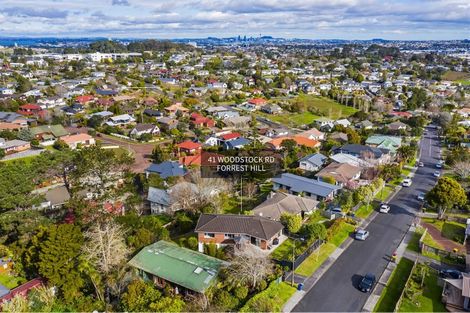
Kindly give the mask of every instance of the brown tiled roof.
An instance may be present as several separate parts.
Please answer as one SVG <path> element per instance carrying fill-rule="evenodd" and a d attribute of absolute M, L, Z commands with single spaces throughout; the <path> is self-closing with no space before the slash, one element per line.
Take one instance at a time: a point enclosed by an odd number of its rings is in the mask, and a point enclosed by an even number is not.
<path fill-rule="evenodd" d="M 303 211 L 308 212 L 314 211 L 319 202 L 310 198 L 296 196 L 280 192 L 277 192 L 273 197 L 269 198 L 265 201 L 252 210 L 255 215 L 261 216 L 275 220 L 279 220 L 283 213 L 295 214 L 299 214 Z"/>
<path fill-rule="evenodd" d="M 195 229 L 196 232 L 224 233 L 235 234 L 246 234 L 258 238 L 268 240 L 271 238 L 284 228 L 281 223 L 265 218 L 257 216 L 224 214 L 201 214 Z"/>
<path fill-rule="evenodd" d="M 317 173 L 316 176 L 321 177 L 331 176 L 335 178 L 335 180 L 344 183 L 346 183 L 352 179 L 356 175 L 361 172 L 361 168 L 351 165 L 347 163 L 330 163 L 330 164 Z"/>

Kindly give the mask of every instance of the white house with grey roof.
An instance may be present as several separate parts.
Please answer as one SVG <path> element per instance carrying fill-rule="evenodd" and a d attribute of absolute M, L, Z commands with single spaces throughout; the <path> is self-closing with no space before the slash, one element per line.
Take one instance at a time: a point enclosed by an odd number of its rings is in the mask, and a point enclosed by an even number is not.
<path fill-rule="evenodd" d="M 324 165 L 328 158 L 322 154 L 320 153 L 316 153 L 314 154 L 308 155 L 303 158 L 299 160 L 299 168 L 306 171 L 310 171 L 312 172 L 320 170 L 323 165 Z"/>
<path fill-rule="evenodd" d="M 328 183 L 296 175 L 289 173 L 284 173 L 277 177 L 272 179 L 274 191 L 281 190 L 286 190 L 289 194 L 298 195 L 302 195 L 313 199 L 318 201 L 325 200 L 331 200 L 337 193 L 342 187 L 334 185 Z"/>

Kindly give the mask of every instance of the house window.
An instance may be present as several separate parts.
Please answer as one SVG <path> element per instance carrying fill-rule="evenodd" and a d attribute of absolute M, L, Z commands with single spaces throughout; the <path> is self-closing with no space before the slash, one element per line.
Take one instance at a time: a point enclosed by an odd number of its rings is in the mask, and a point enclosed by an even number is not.
<path fill-rule="evenodd" d="M 231 239 L 235 238 L 235 234 L 224 234 L 224 239 Z"/>
<path fill-rule="evenodd" d="M 215 238 L 215 234 L 213 233 L 204 233 L 204 237 L 207 238 Z"/>

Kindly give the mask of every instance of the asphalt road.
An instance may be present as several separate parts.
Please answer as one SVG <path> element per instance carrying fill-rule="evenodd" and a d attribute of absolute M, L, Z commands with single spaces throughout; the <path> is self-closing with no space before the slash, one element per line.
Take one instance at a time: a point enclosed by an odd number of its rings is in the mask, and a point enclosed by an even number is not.
<path fill-rule="evenodd" d="M 293 310 L 297 312 L 327 312 L 331 311 L 342 312 L 357 312 L 361 310 L 369 295 L 358 290 L 357 286 L 365 273 L 372 273 L 378 278 L 384 270 L 391 255 L 397 248 L 414 218 L 414 214 L 421 205 L 416 196 L 421 192 L 426 192 L 433 187 L 437 179 L 433 174 L 437 169 L 435 165 L 440 158 L 440 148 L 435 129 L 428 128 L 420 143 L 421 155 L 420 160 L 424 163 L 424 167 L 420 167 L 414 176 L 412 185 L 401 189 L 390 203 L 391 209 L 388 214 L 379 214 L 367 227 L 370 233 L 369 238 L 363 242 L 355 241 L 350 245 Z"/>

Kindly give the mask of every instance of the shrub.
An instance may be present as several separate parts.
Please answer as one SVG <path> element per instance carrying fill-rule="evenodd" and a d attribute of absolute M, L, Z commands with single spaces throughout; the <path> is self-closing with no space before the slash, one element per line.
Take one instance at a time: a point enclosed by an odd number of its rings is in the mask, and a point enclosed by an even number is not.
<path fill-rule="evenodd" d="M 258 284 L 257 289 L 258 291 L 262 291 L 266 289 L 268 285 L 266 281 L 265 280 L 261 280 Z"/>
<path fill-rule="evenodd" d="M 222 289 L 218 291 L 214 297 L 214 301 L 213 303 L 217 308 L 218 310 L 223 311 L 228 311 L 238 306 L 239 302 L 239 300 L 235 297 L 231 295 L 228 291 Z"/>
<path fill-rule="evenodd" d="M 246 298 L 248 294 L 249 290 L 248 287 L 244 286 L 239 286 L 241 287 L 236 287 L 233 291 L 234 294 L 237 299 L 242 300 Z"/>
<path fill-rule="evenodd" d="M 188 238 L 187 243 L 188 248 L 192 249 L 193 250 L 197 250 L 198 246 L 198 242 L 197 238 L 193 237 L 189 237 L 191 238 Z"/>

